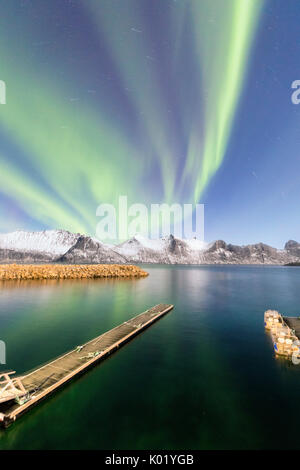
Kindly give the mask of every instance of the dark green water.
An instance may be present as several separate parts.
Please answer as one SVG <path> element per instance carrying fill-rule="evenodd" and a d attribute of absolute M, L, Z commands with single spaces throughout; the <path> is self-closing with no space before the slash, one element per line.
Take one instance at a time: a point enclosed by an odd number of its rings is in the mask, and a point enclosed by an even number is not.
<path fill-rule="evenodd" d="M 147 266 L 149 278 L 133 281 L 104 281 L 24 282 L 18 285 L 11 282 L 0 285 L 0 338 L 7 343 L 7 367 L 21 373 L 62 353 L 158 303 L 174 303 L 176 309 L 105 361 L 24 416 L 6 431 L 0 431 L 0 449 L 213 449 L 236 448 L 300 448 L 299 434 L 300 408 L 300 368 L 274 359 L 271 342 L 263 327 L 263 313 L 266 308 L 275 308 L 288 315 L 300 315 L 300 268 L 266 267 L 219 267 Z"/>

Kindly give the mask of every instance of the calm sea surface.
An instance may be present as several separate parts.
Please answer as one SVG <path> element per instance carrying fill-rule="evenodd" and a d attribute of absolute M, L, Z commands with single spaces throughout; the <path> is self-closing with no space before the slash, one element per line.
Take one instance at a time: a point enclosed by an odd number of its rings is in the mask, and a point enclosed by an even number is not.
<path fill-rule="evenodd" d="M 292 316 L 300 316 L 300 268 L 227 266 L 219 267 L 144 266 L 151 276 L 140 280 L 46 281 L 44 282 L 0 283 L 0 338 L 7 343 L 7 368 L 15 370 L 20 374 L 100 334 L 157 303 L 173 303 L 175 307 L 173 311 L 98 366 L 67 386 L 24 416 L 6 431 L 0 431 L 0 449 L 200 449 L 255 448 L 300 448 L 299 432 L 300 412 L 300 368 L 274 358 L 271 341 L 264 330 L 263 315 L 265 309 L 272 308 Z"/>

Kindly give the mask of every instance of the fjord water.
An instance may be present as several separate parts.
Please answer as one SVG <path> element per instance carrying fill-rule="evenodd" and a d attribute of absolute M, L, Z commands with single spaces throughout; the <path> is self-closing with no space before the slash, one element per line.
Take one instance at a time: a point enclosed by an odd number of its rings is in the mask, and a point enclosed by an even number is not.
<path fill-rule="evenodd" d="M 276 267 L 218 266 L 143 266 L 150 274 L 148 278 L 138 280 L 30 281 L 18 283 L 11 281 L 0 284 L 0 338 L 7 343 L 7 368 L 15 370 L 20 374 L 94 337 L 158 303 L 171 303 L 175 305 L 174 310 L 106 360 L 35 408 L 5 431 L 0 431 L 0 449 L 192 449 L 299 448 L 298 424 L 300 419 L 300 367 L 274 359 L 271 340 L 264 330 L 263 313 L 266 308 L 277 309 L 287 315 L 296 316 L 300 315 L 300 268 Z"/>

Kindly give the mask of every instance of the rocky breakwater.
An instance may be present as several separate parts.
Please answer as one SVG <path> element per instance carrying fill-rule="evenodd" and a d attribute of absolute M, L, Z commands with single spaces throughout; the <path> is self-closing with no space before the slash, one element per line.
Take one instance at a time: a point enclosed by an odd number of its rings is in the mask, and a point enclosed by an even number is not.
<path fill-rule="evenodd" d="M 119 265 L 115 264 L 107 265 L 55 265 L 51 264 L 35 265 L 28 265 L 10 264 L 8 265 L 0 265 L 0 280 L 4 281 L 11 280 L 25 280 L 58 279 L 81 279 L 104 278 L 139 278 L 148 276 L 147 272 L 136 266 L 132 265 Z"/>

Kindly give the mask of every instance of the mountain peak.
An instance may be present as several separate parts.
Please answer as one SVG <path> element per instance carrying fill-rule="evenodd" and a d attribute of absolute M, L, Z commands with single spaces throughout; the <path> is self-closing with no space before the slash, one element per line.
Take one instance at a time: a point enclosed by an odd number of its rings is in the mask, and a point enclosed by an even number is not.
<path fill-rule="evenodd" d="M 284 247 L 284 249 L 288 250 L 291 249 L 295 248 L 300 246 L 300 244 L 294 240 L 291 240 L 287 241 Z"/>
<path fill-rule="evenodd" d="M 46 253 L 50 253 L 54 255 L 61 255 L 74 245 L 80 236 L 80 234 L 75 234 L 65 230 L 47 230 L 36 232 L 31 232 L 20 230 L 5 234 L 0 234 L 0 249 L 18 250 L 23 252 Z"/>

